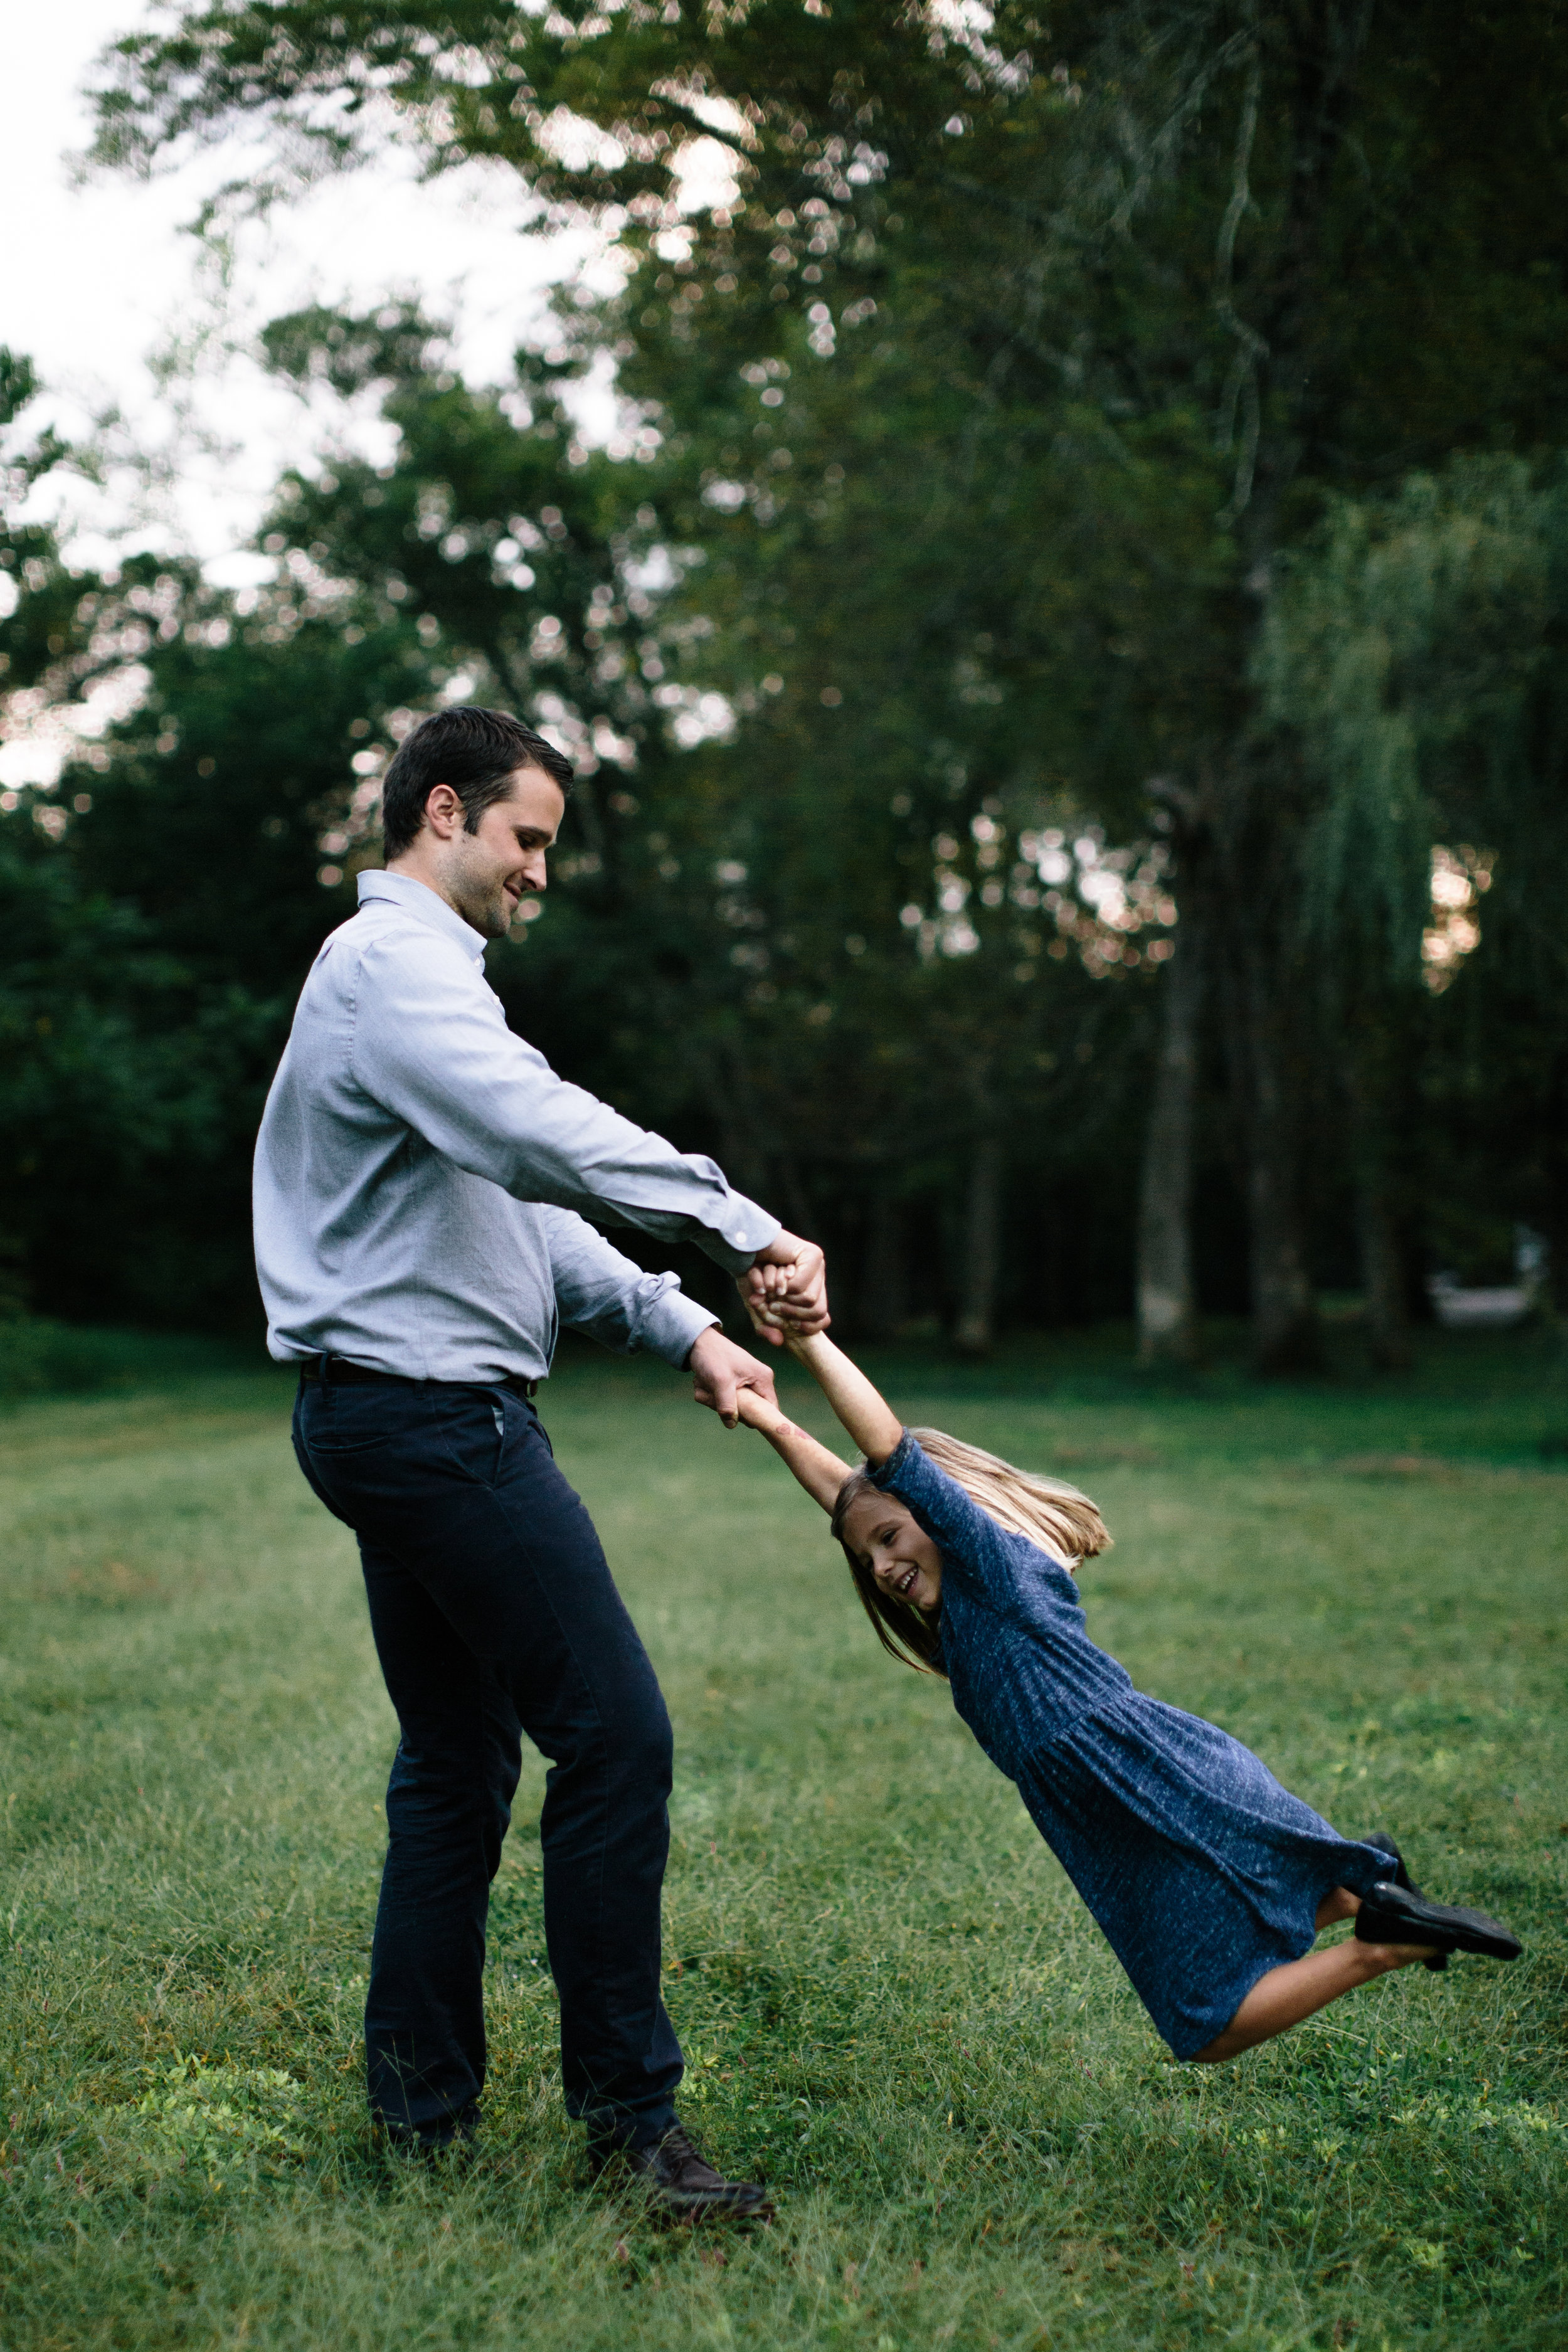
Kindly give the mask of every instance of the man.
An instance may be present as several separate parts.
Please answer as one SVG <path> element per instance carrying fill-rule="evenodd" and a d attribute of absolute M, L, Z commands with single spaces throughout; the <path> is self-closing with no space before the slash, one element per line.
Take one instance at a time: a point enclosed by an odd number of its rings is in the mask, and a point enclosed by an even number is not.
<path fill-rule="evenodd" d="M 532 1402 L 563 1321 L 621 1350 L 645 1348 L 693 1373 L 697 1398 L 733 1426 L 739 1389 L 773 1395 L 773 1377 L 666 1275 L 646 1276 L 584 1222 L 584 1213 L 698 1244 L 739 1277 L 754 1312 L 773 1302 L 817 1328 L 826 1322 L 821 1253 L 731 1188 L 710 1160 L 680 1153 L 562 1079 L 508 1025 L 480 969 L 485 941 L 505 936 L 523 893 L 542 891 L 573 771 L 554 747 L 506 713 L 458 708 L 426 718 L 396 752 L 383 790 L 385 871 L 360 877 L 360 911 L 326 941 L 308 978 L 262 1121 L 254 1175 L 257 1256 L 274 1357 L 301 1365 L 294 1444 L 305 1477 L 359 1540 L 375 1645 L 402 1732 L 387 1792 L 388 1842 L 365 2011 L 369 2099 L 394 2142 L 424 2151 L 472 2137 L 486 2069 L 481 1981 L 487 1908 L 527 1736 L 552 1760 L 542 1823 L 546 1943 L 560 2001 L 566 2108 L 587 2125 L 595 2161 L 622 2151 L 668 2212 L 743 2215 L 765 2209 L 760 2187 L 724 2180 L 691 2149 L 673 2106 L 682 2058 L 659 1996 L 660 1894 L 667 1854 L 672 1737 L 662 1696 L 583 1505 L 556 1467 Z"/>

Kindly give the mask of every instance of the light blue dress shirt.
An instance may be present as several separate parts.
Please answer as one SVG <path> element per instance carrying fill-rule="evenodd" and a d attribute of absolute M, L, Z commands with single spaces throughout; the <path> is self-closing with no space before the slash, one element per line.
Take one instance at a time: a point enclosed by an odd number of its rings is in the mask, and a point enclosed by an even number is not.
<path fill-rule="evenodd" d="M 254 1171 L 255 1249 L 273 1358 L 287 1361 L 328 1352 L 405 1379 L 478 1382 L 547 1376 L 561 1323 L 622 1351 L 646 1348 L 677 1366 L 716 1317 L 684 1297 L 674 1274 L 646 1275 L 584 1222 L 584 1213 L 672 1240 L 688 1237 L 732 1274 L 744 1270 L 780 1231 L 779 1222 L 731 1188 L 711 1160 L 681 1153 L 554 1074 L 541 1054 L 512 1032 L 481 971 L 485 940 L 429 888 L 409 876 L 378 872 L 359 877 L 360 911 L 327 939 L 307 980 L 261 1123 Z"/>

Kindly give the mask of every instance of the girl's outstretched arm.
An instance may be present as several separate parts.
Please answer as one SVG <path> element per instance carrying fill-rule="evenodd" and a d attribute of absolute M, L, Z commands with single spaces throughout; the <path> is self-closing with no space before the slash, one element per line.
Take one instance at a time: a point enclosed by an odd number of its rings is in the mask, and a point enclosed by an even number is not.
<path fill-rule="evenodd" d="M 832 1514 L 841 1485 L 851 1473 L 846 1464 L 812 1436 L 789 1421 L 780 1409 L 752 1390 L 737 1392 L 737 1408 L 741 1421 L 765 1436 L 803 1487 L 826 1512 Z"/>
<path fill-rule="evenodd" d="M 904 1435 L 902 1425 L 868 1378 L 822 1332 L 802 1337 L 786 1331 L 786 1343 L 791 1353 L 806 1367 L 819 1384 L 842 1425 L 872 1465 L 879 1465 L 896 1452 Z"/>

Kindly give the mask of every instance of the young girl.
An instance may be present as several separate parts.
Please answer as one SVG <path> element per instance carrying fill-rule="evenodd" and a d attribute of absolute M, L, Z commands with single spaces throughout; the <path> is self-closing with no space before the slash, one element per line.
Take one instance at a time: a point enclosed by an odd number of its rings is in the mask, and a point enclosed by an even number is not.
<path fill-rule="evenodd" d="M 856 1472 L 751 1391 L 741 1393 L 740 1416 L 763 1433 L 831 1520 L 879 1638 L 895 1658 L 950 1679 L 955 1706 L 991 1759 L 1017 1785 L 1028 1811 L 1102 1929 L 1162 2035 L 1178 2058 L 1215 2063 L 1273 2037 L 1360 1984 L 1418 1960 L 1440 1969 L 1455 1949 L 1513 1959 L 1521 1948 L 1504 1927 L 1481 1914 L 1429 1903 L 1411 1883 L 1396 1847 L 1384 1835 L 1348 1841 L 1279 1784 L 1252 1753 L 1217 1727 L 1136 1691 L 1123 1668 L 1089 1640 L 1071 1569 L 1110 1543 L 1097 1508 L 1076 1489 L 1028 1474 L 935 1431 L 906 1432 L 871 1383 L 825 1335 L 786 1339 L 867 1459 Z M 1319 1929 L 1354 1916 L 1354 1937 L 1329 1950 L 1310 1950 Z"/>

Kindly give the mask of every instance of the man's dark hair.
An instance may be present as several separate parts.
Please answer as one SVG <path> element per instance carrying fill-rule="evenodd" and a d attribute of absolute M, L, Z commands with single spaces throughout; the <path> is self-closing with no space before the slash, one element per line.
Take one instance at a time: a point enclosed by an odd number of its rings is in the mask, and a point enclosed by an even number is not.
<path fill-rule="evenodd" d="M 389 860 L 411 847 L 423 824 L 429 793 L 445 782 L 461 801 L 466 831 L 475 834 L 484 810 L 506 795 L 515 771 L 531 765 L 542 771 L 567 794 L 574 773 L 571 761 L 537 732 L 509 713 L 469 706 L 456 706 L 426 716 L 402 742 L 386 772 L 382 792 L 383 851 Z"/>

